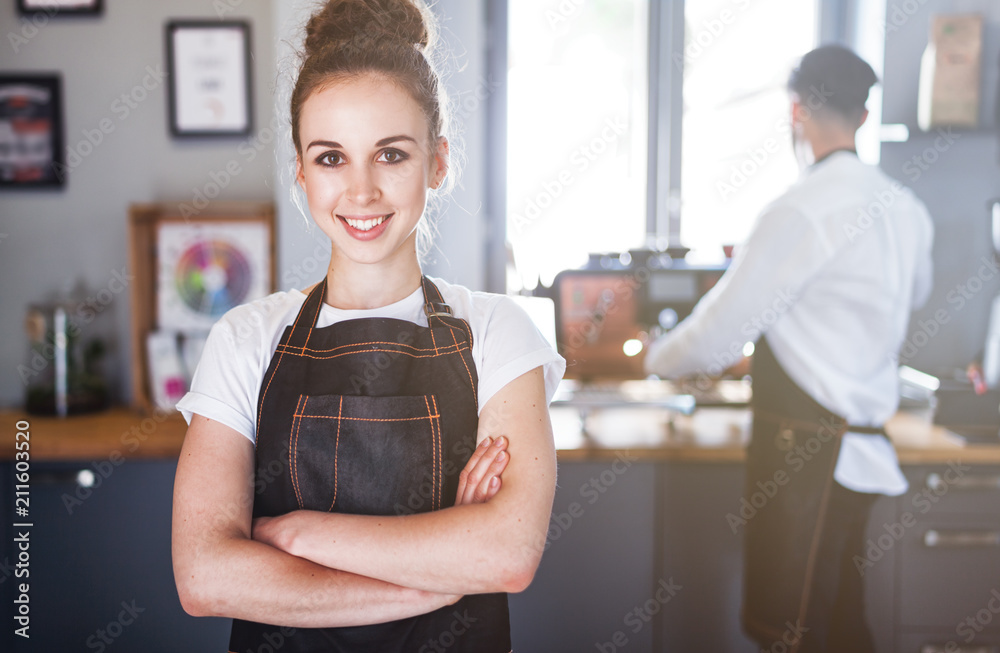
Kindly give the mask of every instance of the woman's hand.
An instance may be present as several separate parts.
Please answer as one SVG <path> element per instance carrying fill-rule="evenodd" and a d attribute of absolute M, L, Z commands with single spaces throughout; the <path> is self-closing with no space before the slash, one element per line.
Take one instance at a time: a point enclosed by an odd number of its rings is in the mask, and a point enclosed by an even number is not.
<path fill-rule="evenodd" d="M 509 461 L 509 455 L 506 450 L 508 442 L 503 435 L 495 439 L 487 436 L 479 444 L 460 474 L 455 505 L 467 505 L 487 502 L 497 494 L 501 485 L 501 475 Z"/>
<path fill-rule="evenodd" d="M 294 518 L 296 511 L 274 517 L 260 517 L 253 520 L 252 524 L 251 539 L 268 545 L 272 547 L 293 555 L 292 544 L 295 540 L 294 523 Z"/>

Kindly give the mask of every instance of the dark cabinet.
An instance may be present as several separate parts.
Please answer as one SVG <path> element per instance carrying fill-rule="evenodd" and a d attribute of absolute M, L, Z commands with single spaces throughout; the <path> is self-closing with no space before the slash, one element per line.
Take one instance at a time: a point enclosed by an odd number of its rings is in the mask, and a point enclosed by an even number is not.
<path fill-rule="evenodd" d="M 156 652 L 227 650 L 229 620 L 193 618 L 182 611 L 173 580 L 170 552 L 171 494 L 176 463 L 172 461 L 127 461 L 117 466 L 100 460 L 95 464 L 33 463 L 30 504 L 30 640 L 15 637 L 3 651 L 133 651 Z M 0 560 L 17 557 L 9 529 L 0 547 Z M 0 585 L 4 608 L 13 604 L 15 584 L 8 579 Z M 11 463 L 4 463 L 4 488 L 11 488 Z M 79 480 L 94 482 L 91 488 L 80 484 Z M 10 507 L 4 523 L 11 524 Z M 4 637 L 12 629 L 4 627 Z"/>
<path fill-rule="evenodd" d="M 897 653 L 935 653 L 948 650 L 957 653 L 1000 653 L 1000 467 L 964 466 L 954 463 L 950 465 L 912 467 L 906 470 L 911 490 L 898 501 L 898 522 L 909 525 L 899 543 L 898 588 Z"/>
<path fill-rule="evenodd" d="M 578 653 L 582 651 L 652 651 L 657 621 L 664 610 L 674 607 L 667 601 L 655 605 L 657 593 L 668 597 L 656 578 L 654 545 L 656 493 L 656 465 L 621 459 L 612 462 L 566 463 L 559 465 L 557 489 L 546 549 L 532 585 L 524 592 L 510 597 L 513 649 L 519 653 Z"/>

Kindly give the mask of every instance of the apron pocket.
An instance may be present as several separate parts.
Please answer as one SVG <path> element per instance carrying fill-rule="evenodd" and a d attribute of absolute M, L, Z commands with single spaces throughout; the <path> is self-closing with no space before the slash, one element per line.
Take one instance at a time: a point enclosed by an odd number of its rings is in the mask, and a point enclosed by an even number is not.
<path fill-rule="evenodd" d="M 289 434 L 290 470 L 293 490 L 300 508 L 353 514 L 394 515 L 434 510 L 442 507 L 441 493 L 443 484 L 441 422 L 434 395 L 390 396 L 300 395 Z"/>

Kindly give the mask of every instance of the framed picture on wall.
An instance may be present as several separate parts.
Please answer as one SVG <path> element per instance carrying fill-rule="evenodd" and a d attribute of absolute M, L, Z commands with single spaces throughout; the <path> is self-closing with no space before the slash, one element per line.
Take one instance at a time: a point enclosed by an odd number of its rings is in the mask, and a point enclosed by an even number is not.
<path fill-rule="evenodd" d="M 61 78 L 57 73 L 47 74 L 0 74 L 0 187 L 11 188 L 61 187 L 65 185 L 66 172 L 64 148 L 64 130 L 61 87 Z"/>
<path fill-rule="evenodd" d="M 176 137 L 225 136 L 247 136 L 251 130 L 250 24 L 243 21 L 169 21 L 166 30 L 167 59 L 169 83 L 169 109 L 170 131 Z"/>
<path fill-rule="evenodd" d="M 20 13 L 24 15 L 43 13 L 51 15 L 74 14 L 101 14 L 103 7 L 103 0 L 18 0 L 18 8 Z"/>

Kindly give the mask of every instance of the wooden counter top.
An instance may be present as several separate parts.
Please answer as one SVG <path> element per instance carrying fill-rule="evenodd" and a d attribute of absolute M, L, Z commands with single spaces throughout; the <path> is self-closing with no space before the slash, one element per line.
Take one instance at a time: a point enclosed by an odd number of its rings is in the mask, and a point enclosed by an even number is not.
<path fill-rule="evenodd" d="M 749 438 L 751 414 L 748 409 L 702 408 L 690 416 L 672 415 L 654 408 L 606 409 L 592 413 L 585 419 L 589 438 L 582 434 L 580 413 L 568 407 L 553 407 L 551 412 L 560 461 L 608 460 L 627 450 L 632 457 L 646 461 L 684 461 L 714 463 L 739 463 L 745 459 L 745 445 Z M 967 445 L 964 439 L 941 427 L 931 424 L 929 415 L 899 412 L 887 424 L 886 429 L 895 447 L 901 464 L 941 464 L 951 462 L 971 464 L 1000 464 L 1000 443 Z"/>
<path fill-rule="evenodd" d="M 188 426 L 178 411 L 145 415 L 125 407 L 117 407 L 101 412 L 65 418 L 28 415 L 22 411 L 0 411 L 0 460 L 14 459 L 16 424 L 23 419 L 30 424 L 30 447 L 31 461 L 98 461 L 108 459 L 116 453 L 126 459 L 144 459 L 177 458 Z"/>
<path fill-rule="evenodd" d="M 673 416 L 654 408 L 605 409 L 591 413 L 586 421 L 591 437 L 586 439 L 581 432 L 579 411 L 566 407 L 553 407 L 551 411 L 559 459 L 564 462 L 612 460 L 625 450 L 634 458 L 645 461 L 683 461 L 713 463 L 738 463 L 744 460 L 751 417 L 746 409 L 699 409 L 692 417 Z M 116 408 L 103 412 L 63 419 L 27 415 L 20 411 L 0 411 L 0 460 L 14 459 L 16 424 L 22 419 L 30 423 L 31 461 L 97 461 L 119 455 L 126 459 L 150 459 L 177 458 L 188 425 L 177 412 L 144 415 L 127 408 Z M 902 464 L 936 464 L 960 461 L 967 464 L 1000 464 L 1000 445 L 965 445 L 961 438 L 942 428 L 931 424 L 925 416 L 900 412 L 886 425 Z"/>

